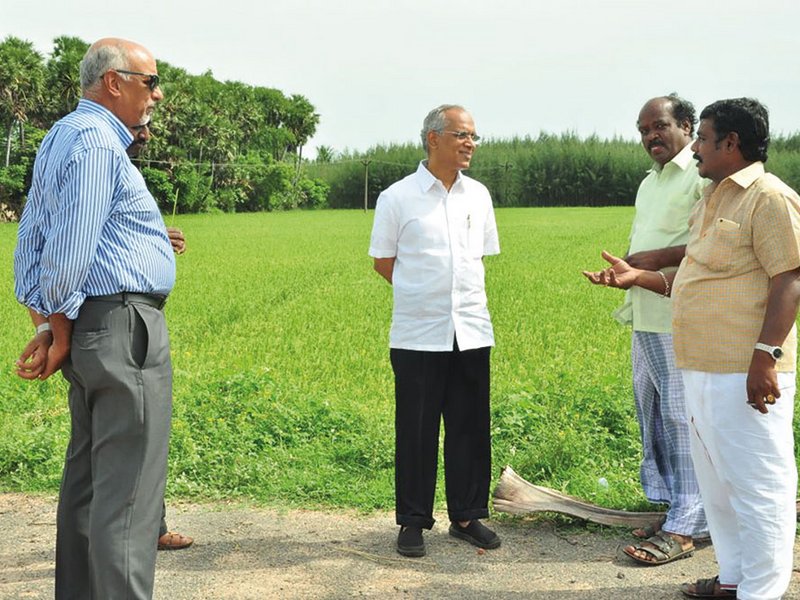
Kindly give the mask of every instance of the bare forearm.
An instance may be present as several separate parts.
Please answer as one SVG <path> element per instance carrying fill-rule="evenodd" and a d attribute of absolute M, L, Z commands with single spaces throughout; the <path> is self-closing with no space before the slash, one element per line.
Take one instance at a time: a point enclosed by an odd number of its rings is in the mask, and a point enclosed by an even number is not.
<path fill-rule="evenodd" d="M 628 264 L 635 268 L 654 271 L 670 267 L 675 267 L 679 266 L 685 254 L 686 245 L 636 252 L 628 255 L 625 260 Z"/>
<path fill-rule="evenodd" d="M 395 262 L 395 257 L 390 258 L 374 258 L 374 270 L 382 276 L 385 280 L 391 284 L 392 282 L 393 271 Z"/>
<path fill-rule="evenodd" d="M 29 307 L 28 309 L 30 317 L 35 328 L 49 320 L 41 314 L 36 311 L 32 308 Z"/>
<path fill-rule="evenodd" d="M 54 343 L 68 348 L 70 347 L 73 322 L 62 313 L 55 313 L 50 316 L 49 320 L 53 336 Z"/>
<path fill-rule="evenodd" d="M 783 343 L 796 320 L 800 298 L 800 268 L 777 275 L 771 279 L 765 315 L 758 341 L 770 345 L 778 346 Z"/>
<path fill-rule="evenodd" d="M 677 272 L 664 273 L 660 271 L 641 271 L 637 277 L 635 285 L 664 296 L 671 296 L 673 282 Z"/>

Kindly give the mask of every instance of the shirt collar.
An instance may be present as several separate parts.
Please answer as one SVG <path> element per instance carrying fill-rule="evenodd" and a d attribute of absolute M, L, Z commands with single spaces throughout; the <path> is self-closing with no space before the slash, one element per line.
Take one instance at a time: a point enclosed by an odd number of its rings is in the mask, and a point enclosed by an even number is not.
<path fill-rule="evenodd" d="M 100 104 L 85 98 L 79 100 L 76 112 L 93 114 L 98 116 L 107 122 L 119 139 L 124 148 L 127 148 L 134 139 L 133 135 L 125 125 L 120 121 L 116 115 Z"/>
<path fill-rule="evenodd" d="M 657 163 L 655 163 L 651 169 L 660 172 L 668 165 L 673 164 L 684 172 L 690 165 L 693 165 L 693 154 L 691 147 L 693 142 L 689 141 L 667 164 L 663 166 Z"/>
<path fill-rule="evenodd" d="M 728 178 L 741 187 L 745 189 L 747 188 L 759 178 L 764 175 L 765 171 L 763 162 L 757 161 L 742 169 L 732 174 Z"/>
<path fill-rule="evenodd" d="M 427 193 L 437 182 L 443 186 L 443 184 L 427 169 L 428 161 L 423 159 L 419 164 L 416 173 L 417 180 L 423 193 Z M 462 174 L 459 170 L 451 190 L 459 186 L 462 180 Z"/>

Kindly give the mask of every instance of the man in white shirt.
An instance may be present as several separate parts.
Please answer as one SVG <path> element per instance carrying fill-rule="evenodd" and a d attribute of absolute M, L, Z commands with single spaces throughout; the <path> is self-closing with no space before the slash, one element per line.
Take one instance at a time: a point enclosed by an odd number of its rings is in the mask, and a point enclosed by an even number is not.
<path fill-rule="evenodd" d="M 479 140 L 471 115 L 461 106 L 441 105 L 426 116 L 421 134 L 428 159 L 420 163 L 416 172 L 389 187 L 378 197 L 369 253 L 374 259 L 374 269 L 393 286 L 394 304 L 389 350 L 395 377 L 396 417 L 396 523 L 401 526 L 396 550 L 404 556 L 422 556 L 426 553 L 421 529 L 431 529 L 435 521 L 432 515 L 436 481 L 440 419 L 444 417 L 445 435 L 444 452 L 446 492 L 451 535 L 486 549 L 498 548 L 501 539 L 478 520 L 488 517 L 488 500 L 491 470 L 489 361 L 494 339 L 485 293 L 483 256 L 499 253 L 498 237 L 490 194 L 482 184 L 460 173 L 468 167 Z"/>

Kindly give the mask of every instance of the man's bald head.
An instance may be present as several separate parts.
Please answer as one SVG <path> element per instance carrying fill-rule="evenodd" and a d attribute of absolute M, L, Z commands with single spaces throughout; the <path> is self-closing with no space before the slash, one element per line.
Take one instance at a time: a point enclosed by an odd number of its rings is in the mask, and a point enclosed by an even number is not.
<path fill-rule="evenodd" d="M 149 54 L 143 47 L 127 40 L 116 38 L 104 38 L 94 43 L 87 51 L 80 64 L 80 75 L 81 89 L 84 96 L 89 97 L 100 89 L 102 76 L 110 69 L 128 69 L 130 64 L 130 54 L 134 47 Z"/>
<path fill-rule="evenodd" d="M 141 125 L 147 121 L 155 106 L 163 97 L 159 84 L 156 60 L 148 50 L 138 43 L 118 38 L 103 38 L 94 43 L 87 51 L 80 65 L 81 86 L 84 98 L 97 102 L 112 112 L 127 126 Z"/>

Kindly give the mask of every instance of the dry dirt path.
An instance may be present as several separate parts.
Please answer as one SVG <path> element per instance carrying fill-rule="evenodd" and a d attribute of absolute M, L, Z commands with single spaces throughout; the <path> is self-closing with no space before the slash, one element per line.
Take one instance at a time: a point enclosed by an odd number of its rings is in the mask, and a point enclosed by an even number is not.
<path fill-rule="evenodd" d="M 195 537 L 195 545 L 187 550 L 158 553 L 155 600 L 400 598 L 509 599 L 514 598 L 632 600 L 679 599 L 678 583 L 717 573 L 711 546 L 702 547 L 692 558 L 657 568 L 636 566 L 616 549 L 631 540 L 621 528 L 591 533 L 578 527 L 559 528 L 550 522 L 503 521 L 493 523 L 504 542 L 500 549 L 483 553 L 465 543 L 449 537 L 442 521 L 426 537 L 428 556 L 422 559 L 405 559 L 394 552 L 396 530 L 390 513 L 363 515 L 291 510 L 283 511 L 224 504 L 168 505 L 170 527 Z M 19 494 L 0 494 L 0 599 L 52 599 L 56 502 L 54 498 Z M 796 572 L 787 599 L 800 600 L 800 576 Z M 795 564 L 800 566 L 800 544 L 795 549 Z"/>

